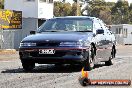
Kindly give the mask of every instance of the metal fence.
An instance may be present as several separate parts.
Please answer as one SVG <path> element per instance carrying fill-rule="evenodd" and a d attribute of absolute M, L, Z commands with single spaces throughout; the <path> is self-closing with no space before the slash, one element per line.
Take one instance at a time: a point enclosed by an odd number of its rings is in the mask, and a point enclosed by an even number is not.
<path fill-rule="evenodd" d="M 14 47 L 14 34 L 13 30 L 0 30 L 0 49 L 13 49 Z"/>
<path fill-rule="evenodd" d="M 6 30 L 0 29 L 0 49 L 18 49 L 19 47 L 19 45 L 22 39 L 30 34 L 30 31 L 36 30 L 38 27 L 38 19 L 34 18 L 23 18 L 22 29 L 4 29 Z"/>

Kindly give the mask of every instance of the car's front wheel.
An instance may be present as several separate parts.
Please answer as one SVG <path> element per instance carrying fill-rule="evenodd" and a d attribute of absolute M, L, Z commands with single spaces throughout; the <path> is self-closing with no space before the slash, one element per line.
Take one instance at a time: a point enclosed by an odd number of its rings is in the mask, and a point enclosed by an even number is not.
<path fill-rule="evenodd" d="M 116 51 L 115 45 L 113 45 L 111 54 L 113 59 L 114 57 L 115 59 Z"/>
<path fill-rule="evenodd" d="M 89 51 L 88 52 L 88 56 L 87 54 L 86 61 L 84 63 L 84 70 L 88 70 L 89 71 L 93 69 L 94 67 L 94 58 L 95 54 L 94 53 L 94 49 L 92 45 Z"/>
<path fill-rule="evenodd" d="M 23 68 L 25 71 L 30 71 L 34 69 L 35 67 L 35 63 L 33 62 L 22 60 L 21 60 Z"/>
<path fill-rule="evenodd" d="M 116 49 L 114 44 L 111 51 L 111 56 L 110 56 L 108 61 L 105 62 L 105 65 L 108 66 L 113 65 L 112 61 L 113 57 L 114 59 L 116 54 Z"/>
<path fill-rule="evenodd" d="M 105 65 L 108 66 L 113 65 L 111 57 L 109 60 L 105 62 Z"/>

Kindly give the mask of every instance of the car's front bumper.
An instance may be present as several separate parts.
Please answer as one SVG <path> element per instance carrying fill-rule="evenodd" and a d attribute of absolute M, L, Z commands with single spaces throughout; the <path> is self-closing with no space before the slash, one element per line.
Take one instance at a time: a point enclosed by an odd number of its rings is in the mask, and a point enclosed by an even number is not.
<path fill-rule="evenodd" d="M 39 54 L 39 49 L 35 48 L 35 49 L 24 48 L 20 48 L 19 51 L 20 59 L 23 60 L 28 60 L 32 61 L 36 63 L 50 64 L 61 63 L 71 64 L 74 63 L 79 63 L 85 61 L 86 57 L 88 54 L 86 51 L 88 51 L 88 48 L 54 48 L 55 52 L 55 54 Z"/>

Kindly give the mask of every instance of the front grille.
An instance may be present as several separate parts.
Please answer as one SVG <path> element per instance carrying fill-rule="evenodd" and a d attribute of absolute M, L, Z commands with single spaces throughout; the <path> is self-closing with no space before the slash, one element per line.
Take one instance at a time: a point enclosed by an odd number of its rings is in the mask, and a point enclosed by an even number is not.
<path fill-rule="evenodd" d="M 59 52 L 55 52 L 55 54 L 39 54 L 39 52 L 32 52 L 31 51 L 30 56 L 35 57 L 61 57 L 67 54 L 65 53 L 67 52 L 61 52 L 63 51 Z"/>
<path fill-rule="evenodd" d="M 36 46 L 40 46 L 51 47 L 56 47 L 60 45 L 60 42 L 41 42 L 36 44 L 38 45 Z"/>

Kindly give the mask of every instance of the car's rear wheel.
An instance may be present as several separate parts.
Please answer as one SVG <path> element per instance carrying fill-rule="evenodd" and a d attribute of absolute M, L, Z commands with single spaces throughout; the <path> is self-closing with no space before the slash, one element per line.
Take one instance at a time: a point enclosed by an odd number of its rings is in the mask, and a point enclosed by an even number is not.
<path fill-rule="evenodd" d="M 112 60 L 110 59 L 104 63 L 106 64 L 104 65 L 108 66 L 113 65 Z"/>
<path fill-rule="evenodd" d="M 84 70 L 88 70 L 89 71 L 93 69 L 94 67 L 94 58 L 95 54 L 94 53 L 94 49 L 92 45 L 89 51 L 88 52 L 88 56 L 87 54 L 86 61 L 84 63 Z"/>
<path fill-rule="evenodd" d="M 35 67 L 35 63 L 30 61 L 21 60 L 23 68 L 25 71 L 30 71 L 34 69 Z"/>
<path fill-rule="evenodd" d="M 58 63 L 54 65 L 56 66 L 54 67 L 62 67 L 64 65 L 60 63 Z"/>
<path fill-rule="evenodd" d="M 113 59 L 114 57 L 115 59 L 116 51 L 115 45 L 113 45 L 111 54 Z"/>
<path fill-rule="evenodd" d="M 105 65 L 108 66 L 113 65 L 112 59 L 115 58 L 116 52 L 115 45 L 113 45 L 111 52 L 111 56 L 110 56 L 108 61 L 105 62 Z"/>

